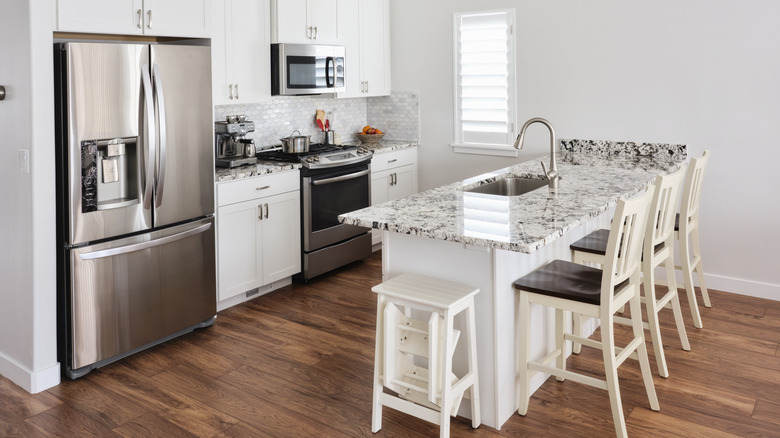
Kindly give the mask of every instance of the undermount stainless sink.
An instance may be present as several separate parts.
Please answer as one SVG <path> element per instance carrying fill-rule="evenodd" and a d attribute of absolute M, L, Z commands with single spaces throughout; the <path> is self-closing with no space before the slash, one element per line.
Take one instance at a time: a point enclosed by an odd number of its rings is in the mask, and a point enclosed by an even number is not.
<path fill-rule="evenodd" d="M 549 181 L 540 179 L 513 177 L 508 178 L 503 178 L 487 184 L 466 190 L 466 192 L 488 194 L 502 196 L 519 196 L 547 185 Z"/>

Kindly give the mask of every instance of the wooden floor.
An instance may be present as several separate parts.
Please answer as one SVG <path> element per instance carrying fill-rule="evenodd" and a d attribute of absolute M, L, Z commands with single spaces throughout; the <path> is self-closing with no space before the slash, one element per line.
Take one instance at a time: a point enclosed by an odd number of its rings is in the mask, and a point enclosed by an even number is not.
<path fill-rule="evenodd" d="M 216 324 L 95 371 L 77 381 L 69 381 L 32 396 L 0 376 L 0 436 L 271 437 L 438 437 L 438 427 L 385 408 L 383 429 L 375 435 L 370 432 L 375 312 L 375 296 L 369 288 L 381 281 L 381 259 L 378 252 L 370 258 L 303 285 L 293 285 L 220 313 Z M 651 412 L 640 382 L 637 362 L 630 360 L 620 368 L 621 389 L 629 433 L 634 437 L 757 437 L 780 436 L 780 302 L 711 291 L 713 309 L 703 309 L 704 330 L 687 324 L 692 351 L 682 351 L 670 314 L 662 314 L 664 343 L 671 377 L 654 379 L 662 411 Z M 474 431 L 464 418 L 453 419 L 452 436 L 484 437 L 509 436 L 559 437 L 602 437 L 614 434 L 606 392 L 568 381 L 560 383 L 551 378 L 532 398 L 527 417 L 515 415 L 498 431 L 482 426 Z M 569 358 L 568 367 L 601 375 L 600 353 L 585 348 L 581 356 Z M 682 297 L 686 320 L 690 321 L 686 300 Z"/>

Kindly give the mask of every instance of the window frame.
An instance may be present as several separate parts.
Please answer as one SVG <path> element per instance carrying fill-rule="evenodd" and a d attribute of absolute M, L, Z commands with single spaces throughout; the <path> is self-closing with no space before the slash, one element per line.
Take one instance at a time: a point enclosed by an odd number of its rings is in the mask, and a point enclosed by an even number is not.
<path fill-rule="evenodd" d="M 513 146 L 517 123 L 516 119 L 517 113 L 516 61 L 515 8 L 485 10 L 458 12 L 453 12 L 453 73 L 454 81 L 453 98 L 454 142 L 451 146 L 456 153 L 480 154 L 518 157 L 518 152 Z M 460 50 L 461 40 L 460 36 L 462 17 L 485 15 L 504 14 L 508 26 L 507 39 L 507 69 L 507 125 L 508 131 L 505 143 L 475 142 L 468 142 L 464 140 L 461 99 L 461 63 Z"/>

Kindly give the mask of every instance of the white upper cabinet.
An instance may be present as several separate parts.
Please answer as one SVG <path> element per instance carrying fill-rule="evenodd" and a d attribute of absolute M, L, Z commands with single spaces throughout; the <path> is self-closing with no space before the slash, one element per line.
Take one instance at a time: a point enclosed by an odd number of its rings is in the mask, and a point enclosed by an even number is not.
<path fill-rule="evenodd" d="M 363 97 L 389 95 L 391 90 L 390 73 L 389 18 L 389 0 L 338 0 L 338 38 L 346 48 L 346 69 L 347 91 L 343 93 L 339 93 L 338 97 Z"/>
<path fill-rule="evenodd" d="M 211 36 L 211 0 L 57 0 L 57 30 L 70 32 L 183 37 L 207 38 Z"/>
<path fill-rule="evenodd" d="M 213 97 L 214 104 L 256 103 L 270 98 L 270 7 L 269 0 L 213 0 L 213 35 L 212 39 Z"/>
<path fill-rule="evenodd" d="M 273 43 L 300 43 L 323 44 L 336 44 L 338 40 L 338 23 L 337 0 L 271 0 L 271 37 Z"/>

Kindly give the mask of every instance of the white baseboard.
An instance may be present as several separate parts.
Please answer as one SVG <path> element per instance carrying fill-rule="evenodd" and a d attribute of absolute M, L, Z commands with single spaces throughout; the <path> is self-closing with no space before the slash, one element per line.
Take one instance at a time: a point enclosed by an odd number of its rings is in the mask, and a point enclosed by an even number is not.
<path fill-rule="evenodd" d="M 60 365 L 57 361 L 51 366 L 39 371 L 34 372 L 27 369 L 16 362 L 0 353 L 0 375 L 4 376 L 25 390 L 33 394 L 46 390 L 59 384 L 61 376 Z"/>
<path fill-rule="evenodd" d="M 780 301 L 780 285 L 730 277 L 705 273 L 705 280 L 709 289 L 771 300 Z M 662 282 L 666 280 L 665 270 L 658 268 L 655 272 L 657 279 Z M 682 273 L 678 270 L 675 277 L 679 288 L 683 284 Z M 698 278 L 694 274 L 694 284 L 699 287 Z"/>

